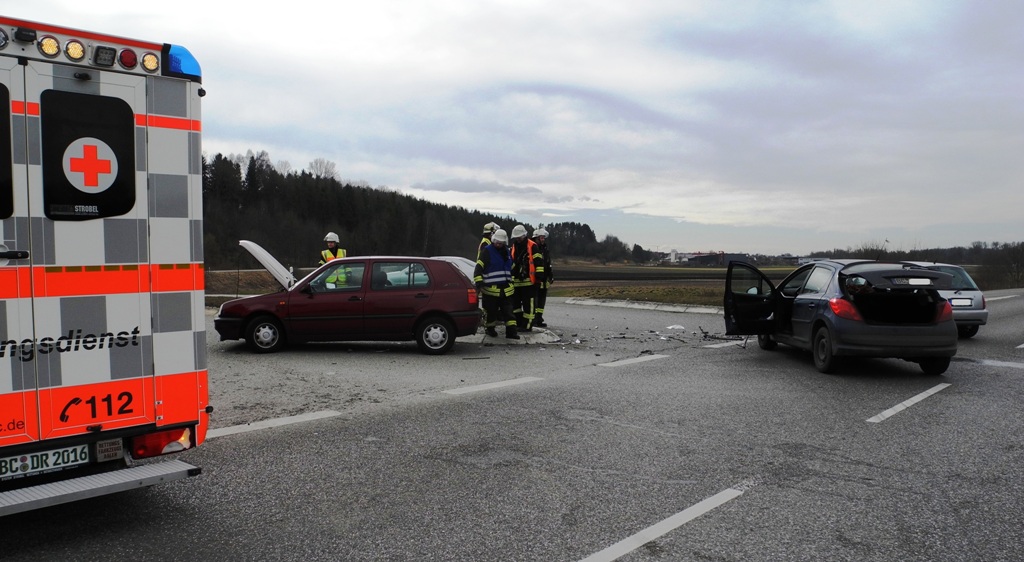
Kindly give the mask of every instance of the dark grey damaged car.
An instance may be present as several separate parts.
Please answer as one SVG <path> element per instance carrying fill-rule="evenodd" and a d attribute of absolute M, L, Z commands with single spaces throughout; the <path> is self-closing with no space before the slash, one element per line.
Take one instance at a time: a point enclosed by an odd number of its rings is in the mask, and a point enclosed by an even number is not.
<path fill-rule="evenodd" d="M 846 356 L 898 358 L 918 363 L 925 374 L 939 375 L 945 372 L 957 350 L 958 335 L 950 304 L 938 292 L 951 288 L 952 276 L 942 272 L 900 263 L 889 263 L 866 260 L 820 260 L 800 267 L 784 279 L 777 289 L 760 270 L 747 263 L 729 262 L 724 302 L 727 334 L 736 335 L 757 335 L 761 349 L 772 350 L 780 343 L 812 352 L 816 369 L 826 373 L 834 371 L 840 358 Z"/>

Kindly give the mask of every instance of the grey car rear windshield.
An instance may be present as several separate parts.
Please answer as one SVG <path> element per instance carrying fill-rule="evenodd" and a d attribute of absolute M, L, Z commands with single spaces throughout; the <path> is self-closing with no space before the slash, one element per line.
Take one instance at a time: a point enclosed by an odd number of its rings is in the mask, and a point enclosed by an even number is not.
<path fill-rule="evenodd" d="M 953 290 L 963 291 L 966 290 L 976 291 L 980 290 L 973 280 L 963 268 L 955 266 L 931 266 L 927 268 L 947 273 L 953 276 L 952 285 Z"/>

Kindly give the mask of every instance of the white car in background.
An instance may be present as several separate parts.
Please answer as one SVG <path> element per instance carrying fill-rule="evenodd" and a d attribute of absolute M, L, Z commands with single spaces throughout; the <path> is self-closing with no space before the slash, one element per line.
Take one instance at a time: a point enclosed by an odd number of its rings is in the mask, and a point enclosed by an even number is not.
<path fill-rule="evenodd" d="M 472 282 L 474 275 L 476 264 L 474 261 L 460 256 L 436 256 L 433 258 L 444 260 L 454 264 Z"/>
<path fill-rule="evenodd" d="M 947 273 L 953 276 L 952 290 L 939 290 L 941 296 L 950 302 L 960 338 L 970 338 L 977 334 L 981 326 L 987 323 L 988 314 L 984 294 L 964 268 L 955 265 L 931 262 L 907 261 L 902 263 L 914 266 Z"/>

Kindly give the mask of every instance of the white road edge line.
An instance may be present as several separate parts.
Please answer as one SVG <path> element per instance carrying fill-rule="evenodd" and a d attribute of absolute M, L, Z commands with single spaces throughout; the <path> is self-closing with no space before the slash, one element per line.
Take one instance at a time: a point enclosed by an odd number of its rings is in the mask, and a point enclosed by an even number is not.
<path fill-rule="evenodd" d="M 990 302 L 991 301 L 995 301 L 1018 297 L 1019 295 L 1010 295 L 1006 296 L 1002 296 L 996 297 L 986 298 L 986 301 Z"/>
<path fill-rule="evenodd" d="M 737 340 L 735 341 L 729 341 L 722 343 L 701 346 L 707 348 L 721 348 L 739 345 L 743 345 L 747 342 L 744 340 Z"/>
<path fill-rule="evenodd" d="M 1008 367 L 1011 368 L 1024 369 L 1024 363 L 1008 362 L 993 360 L 981 360 L 981 364 L 988 366 Z M 1024 349 L 1024 344 L 1017 347 Z"/>
<path fill-rule="evenodd" d="M 942 383 L 899 404 L 873 417 L 865 420 L 870 423 L 879 423 L 901 411 L 905 410 L 912 405 L 923 400 L 928 397 L 937 393 L 952 385 L 948 383 Z"/>
<path fill-rule="evenodd" d="M 581 562 L 610 562 L 633 551 L 647 543 L 656 539 L 716 508 L 742 495 L 743 491 L 730 488 L 704 500 L 625 539 L 580 561 Z"/>
<path fill-rule="evenodd" d="M 633 358 L 627 359 L 606 363 L 599 364 L 596 366 L 605 367 L 615 367 L 648 361 L 670 357 L 667 355 L 654 354 Z"/>
<path fill-rule="evenodd" d="M 543 378 L 535 377 L 524 377 L 505 381 L 465 387 L 443 391 L 443 393 L 457 395 L 488 390 L 532 382 L 544 380 Z"/>
<path fill-rule="evenodd" d="M 205 438 L 207 439 L 248 432 L 321 419 L 338 416 L 341 412 L 330 410 L 321 411 L 291 416 L 264 420 L 246 424 L 208 430 Z"/>

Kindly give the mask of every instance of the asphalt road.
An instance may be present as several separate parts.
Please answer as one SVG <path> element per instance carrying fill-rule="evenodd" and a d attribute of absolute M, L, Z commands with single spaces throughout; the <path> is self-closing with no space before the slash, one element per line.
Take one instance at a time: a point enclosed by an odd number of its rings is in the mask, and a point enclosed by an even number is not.
<path fill-rule="evenodd" d="M 808 354 L 781 349 L 772 353 L 723 337 L 721 315 L 548 302 L 550 336 L 537 334 L 530 345 L 488 344 L 481 337 L 465 338 L 446 357 L 421 356 L 413 344 L 325 344 L 304 346 L 269 356 L 251 355 L 240 342 L 217 342 L 209 318 L 212 438 L 178 458 L 202 467 L 204 474 L 187 480 L 0 519 L 0 560 L 625 560 L 857 560 L 1022 560 L 1024 539 L 1024 420 L 1020 414 L 1024 376 L 1024 290 L 989 292 L 990 323 L 972 340 L 963 340 L 950 370 L 941 377 L 923 376 L 916 365 L 896 360 L 850 360 L 834 376 L 817 373 Z"/>

